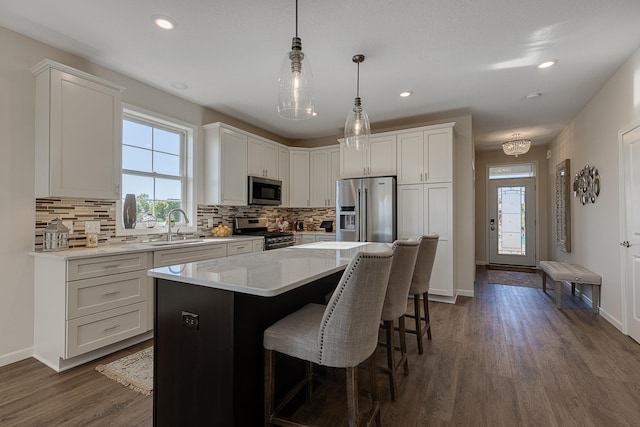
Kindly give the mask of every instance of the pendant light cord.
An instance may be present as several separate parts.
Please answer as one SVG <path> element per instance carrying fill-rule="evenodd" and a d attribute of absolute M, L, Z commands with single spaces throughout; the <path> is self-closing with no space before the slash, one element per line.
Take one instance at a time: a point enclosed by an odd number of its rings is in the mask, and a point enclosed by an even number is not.
<path fill-rule="evenodd" d="M 357 92 L 356 97 L 360 98 L 359 97 L 359 64 L 360 64 L 358 61 L 357 66 Z"/>
<path fill-rule="evenodd" d="M 296 10 L 295 29 L 296 39 L 298 36 L 298 0 L 296 0 Z"/>

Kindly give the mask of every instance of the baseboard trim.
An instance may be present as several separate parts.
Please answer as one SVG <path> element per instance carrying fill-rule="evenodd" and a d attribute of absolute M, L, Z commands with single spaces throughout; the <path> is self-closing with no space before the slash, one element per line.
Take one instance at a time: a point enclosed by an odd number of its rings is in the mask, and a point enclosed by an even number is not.
<path fill-rule="evenodd" d="M 458 290 L 457 292 L 457 296 L 471 297 L 475 297 L 475 293 L 474 290 Z"/>
<path fill-rule="evenodd" d="M 30 358 L 33 354 L 34 350 L 33 346 L 25 349 L 20 350 L 10 353 L 4 355 L 0 355 L 0 367 L 4 366 L 23 360 Z"/>

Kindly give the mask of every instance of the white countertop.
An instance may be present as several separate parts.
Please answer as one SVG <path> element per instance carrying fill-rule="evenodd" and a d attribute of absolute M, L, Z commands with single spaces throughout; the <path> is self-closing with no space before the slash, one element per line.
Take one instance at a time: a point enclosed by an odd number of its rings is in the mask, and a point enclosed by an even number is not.
<path fill-rule="evenodd" d="M 347 242 L 317 242 L 308 244 L 237 256 L 151 269 L 148 274 L 152 277 L 260 296 L 270 297 L 278 295 L 336 272 L 344 270 L 351 259 L 360 251 L 377 252 L 391 249 L 390 245 L 385 243 Z"/>
<path fill-rule="evenodd" d="M 239 236 L 234 235 L 227 237 L 216 237 L 196 239 L 178 240 L 171 242 L 137 242 L 125 243 L 121 242 L 113 244 L 99 244 L 98 247 L 92 248 L 81 247 L 58 251 L 49 251 L 45 252 L 40 250 L 29 252 L 34 256 L 39 256 L 62 260 L 67 260 L 119 254 L 126 253 L 155 251 L 188 247 L 198 247 L 207 245 L 222 244 L 241 241 L 254 240 L 263 240 L 262 236 Z"/>

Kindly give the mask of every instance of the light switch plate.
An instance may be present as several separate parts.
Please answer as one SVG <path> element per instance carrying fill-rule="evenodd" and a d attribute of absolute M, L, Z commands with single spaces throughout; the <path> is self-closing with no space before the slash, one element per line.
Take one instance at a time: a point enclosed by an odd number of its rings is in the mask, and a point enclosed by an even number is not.
<path fill-rule="evenodd" d="M 74 230 L 73 229 L 73 221 L 69 220 L 67 221 L 62 221 L 62 224 L 69 229 L 69 234 L 73 234 Z"/>
<path fill-rule="evenodd" d="M 85 234 L 88 233 L 92 233 L 99 234 L 100 232 L 100 221 L 85 221 Z"/>

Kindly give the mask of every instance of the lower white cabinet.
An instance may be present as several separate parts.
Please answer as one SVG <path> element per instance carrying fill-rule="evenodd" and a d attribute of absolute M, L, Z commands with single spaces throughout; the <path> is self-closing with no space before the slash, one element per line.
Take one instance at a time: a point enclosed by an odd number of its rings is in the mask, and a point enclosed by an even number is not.
<path fill-rule="evenodd" d="M 96 354 L 87 358 L 72 359 L 117 343 L 123 343 L 121 348 L 133 344 L 127 340 L 148 332 L 153 326 L 149 322 L 149 291 L 152 281 L 146 274 L 152 263 L 150 252 L 136 252 L 109 256 L 76 259 L 67 261 L 53 257 L 39 256 L 35 258 L 34 333 L 34 357 L 57 371 L 64 370 L 102 355 Z M 118 348 L 111 348 L 106 354 Z"/>
<path fill-rule="evenodd" d="M 187 263 L 201 261 L 209 259 L 213 259 L 227 256 L 227 248 L 228 244 L 205 245 L 177 248 L 162 250 L 155 250 L 153 257 L 153 264 L 154 268 Z"/>
<path fill-rule="evenodd" d="M 294 245 L 302 244 L 318 242 L 323 241 L 335 241 L 335 233 L 317 232 L 318 233 L 312 232 L 305 232 L 300 234 L 296 234 L 294 237 L 295 241 Z"/>
<path fill-rule="evenodd" d="M 421 184 L 397 185 L 397 239 L 403 239 L 419 236 L 430 233 L 438 233 L 439 238 L 434 265 L 430 282 L 429 294 L 447 297 L 453 297 L 454 291 L 453 233 L 453 216 L 452 183 L 442 183 L 438 184 Z"/>
<path fill-rule="evenodd" d="M 254 252 L 253 251 L 253 241 L 246 241 L 244 242 L 233 242 L 227 244 L 227 256 L 250 253 Z"/>

